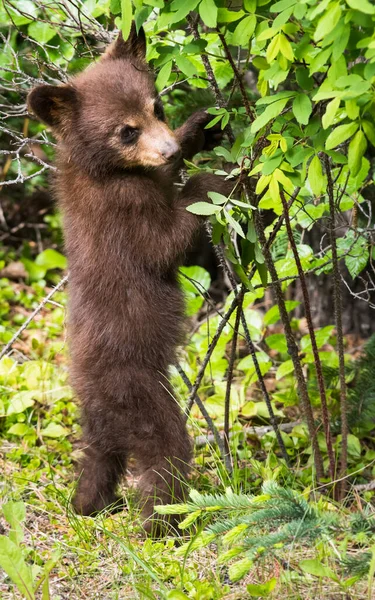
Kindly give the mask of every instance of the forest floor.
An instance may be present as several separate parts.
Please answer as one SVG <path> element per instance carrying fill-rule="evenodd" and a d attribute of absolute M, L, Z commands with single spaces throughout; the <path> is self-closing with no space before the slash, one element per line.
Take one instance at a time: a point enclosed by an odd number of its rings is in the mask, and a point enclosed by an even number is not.
<path fill-rule="evenodd" d="M 368 545 L 368 538 L 332 539 L 310 543 L 298 540 L 284 549 L 277 548 L 256 561 L 248 574 L 238 581 L 231 581 L 227 566 L 217 559 L 222 549 L 217 541 L 203 548 L 181 554 L 181 544 L 194 539 L 203 525 L 194 525 L 158 540 L 146 539 L 139 524 L 131 474 L 124 483 L 123 491 L 128 507 L 115 515 L 103 514 L 95 518 L 76 517 L 70 506 L 70 499 L 74 489 L 76 461 L 80 452 L 78 410 L 68 383 L 66 346 L 64 330 L 66 294 L 60 291 L 15 343 L 11 355 L 0 360 L 1 407 L 7 406 L 7 417 L 0 418 L 0 499 L 3 507 L 8 505 L 8 519 L 0 512 L 0 534 L 16 541 L 18 555 L 13 558 L 32 566 L 32 580 L 36 598 L 59 600 L 175 599 L 194 598 L 198 600 L 239 599 L 261 597 L 295 600 L 339 599 L 370 600 L 375 592 L 372 579 L 344 577 L 337 565 L 337 557 L 346 549 L 354 556 Z M 197 447 L 192 474 L 192 487 L 208 494 L 222 492 L 231 485 L 235 490 L 242 486 L 240 468 L 231 476 L 225 474 L 212 448 L 207 445 Z M 42 290 L 8 282 L 2 286 L 3 303 L 7 302 L 4 289 L 13 294 L 12 315 L 13 330 L 30 312 Z M 0 570 L 0 599 L 8 600 L 24 597 L 32 599 L 34 592 L 21 594 L 12 580 Z M 331 569 L 332 577 L 311 574 L 301 571 L 300 561 L 317 557 Z M 262 481 L 277 474 L 278 468 L 270 468 L 255 460 L 256 475 L 252 474 L 252 493 L 259 494 Z M 371 505 L 357 493 L 349 506 L 341 507 L 327 500 L 328 510 L 340 512 L 345 519 L 354 511 Z M 196 410 L 190 425 L 191 436 L 207 436 L 206 424 Z M 10 526 L 9 511 L 17 517 Z"/>

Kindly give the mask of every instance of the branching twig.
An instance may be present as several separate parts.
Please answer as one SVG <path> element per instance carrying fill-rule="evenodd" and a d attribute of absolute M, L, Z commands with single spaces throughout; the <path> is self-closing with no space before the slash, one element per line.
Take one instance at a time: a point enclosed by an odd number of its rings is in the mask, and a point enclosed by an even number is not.
<path fill-rule="evenodd" d="M 223 461 L 229 473 L 232 471 L 232 467 L 229 455 L 226 453 L 223 441 L 212 419 L 206 409 L 203 403 L 197 394 L 195 392 L 193 398 L 201 412 L 207 423 L 207 424 L 213 435 L 213 441 L 215 441 L 218 447 Z M 190 396 L 192 396 L 194 388 L 185 372 L 178 362 L 175 366 L 180 375 L 188 389 L 190 393 Z"/>

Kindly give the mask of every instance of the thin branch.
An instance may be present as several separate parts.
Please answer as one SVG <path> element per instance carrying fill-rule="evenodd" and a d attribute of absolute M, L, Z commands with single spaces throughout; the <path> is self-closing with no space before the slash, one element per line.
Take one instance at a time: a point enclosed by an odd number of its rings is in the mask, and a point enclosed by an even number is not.
<path fill-rule="evenodd" d="M 229 474 L 232 472 L 232 467 L 229 455 L 226 453 L 224 444 L 222 439 L 212 419 L 206 409 L 203 403 L 197 394 L 198 393 L 194 393 L 194 400 L 201 412 L 207 423 L 207 424 L 213 435 L 213 441 L 215 441 L 219 449 L 223 461 Z M 175 366 L 185 384 L 190 392 L 190 396 L 192 396 L 194 388 L 189 379 L 187 375 L 178 362 Z"/>
<path fill-rule="evenodd" d="M 345 373 L 344 344 L 343 335 L 342 316 L 341 280 L 335 232 L 335 208 L 333 184 L 329 157 L 325 153 L 324 161 L 327 178 L 330 217 L 329 222 L 329 231 L 332 255 L 333 280 L 334 296 L 334 309 L 337 338 L 337 346 L 339 361 L 340 401 L 341 425 L 342 444 L 341 448 L 339 477 L 344 477 L 347 471 L 348 436 L 347 403 Z M 344 497 L 346 489 L 346 480 L 342 479 L 338 495 L 340 500 Z"/>
<path fill-rule="evenodd" d="M 226 453 L 230 457 L 229 439 L 230 417 L 230 409 L 231 389 L 232 385 L 234 364 L 236 356 L 238 334 L 242 309 L 244 293 L 238 301 L 236 312 L 236 316 L 232 339 L 231 346 L 231 352 L 229 360 L 227 374 L 226 391 L 224 405 L 225 409 L 224 416 L 224 441 Z"/>
<path fill-rule="evenodd" d="M 311 311 L 310 300 L 305 275 L 300 258 L 294 237 L 289 214 L 288 205 L 283 191 L 280 187 L 280 197 L 282 202 L 284 218 L 289 241 L 295 260 L 300 281 L 303 298 L 304 302 L 305 314 L 309 332 L 311 343 L 321 402 L 323 423 L 328 454 L 331 480 L 335 479 L 335 458 L 333 449 L 328 410 L 326 392 L 324 381 L 323 372 L 316 340 Z"/>
<path fill-rule="evenodd" d="M 62 289 L 68 280 L 68 274 L 61 279 L 61 280 L 49 293 L 41 302 L 13 336 L 9 342 L 5 345 L 0 354 L 0 359 L 7 354 L 12 347 L 15 342 L 23 332 L 29 325 L 35 317 L 44 307 L 50 300 L 56 292 Z"/>
<path fill-rule="evenodd" d="M 263 223 L 259 211 L 254 211 L 254 221 L 257 234 L 265 260 L 266 265 L 274 284 L 271 289 L 276 303 L 278 305 L 281 319 L 284 328 L 287 344 L 288 352 L 293 362 L 297 384 L 298 394 L 300 398 L 307 424 L 312 445 L 316 471 L 318 479 L 322 478 L 324 474 L 323 461 L 318 443 L 312 408 L 299 356 L 298 349 L 290 323 L 284 297 L 280 283 L 277 282 L 278 278 L 276 269 L 264 232 Z"/>

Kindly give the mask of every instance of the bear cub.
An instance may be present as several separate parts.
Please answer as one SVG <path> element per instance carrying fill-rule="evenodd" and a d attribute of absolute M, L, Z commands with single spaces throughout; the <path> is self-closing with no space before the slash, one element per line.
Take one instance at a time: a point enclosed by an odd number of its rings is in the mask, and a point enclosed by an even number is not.
<path fill-rule="evenodd" d="M 177 282 L 177 270 L 200 225 L 200 219 L 186 210 L 187 206 L 199 200 L 207 200 L 208 190 L 229 194 L 233 185 L 221 177 L 205 174 L 194 175 L 179 192 L 175 185 L 184 159 L 191 159 L 196 152 L 214 147 L 222 133 L 216 129 L 204 129 L 211 118 L 204 110 L 194 114 L 175 132 L 167 126 L 162 105 L 145 60 L 146 44 L 143 29 L 137 34 L 133 23 L 129 39 L 125 43 L 121 34 L 98 61 L 66 84 L 57 86 L 41 85 L 31 91 L 28 98 L 29 108 L 41 121 L 51 127 L 57 139 L 57 168 L 55 191 L 63 216 L 65 244 L 69 267 L 69 286 L 68 333 L 70 344 L 72 385 L 81 403 L 85 446 L 76 493 L 73 502 L 76 511 L 84 515 L 94 514 L 117 501 L 116 488 L 130 458 L 136 459 L 141 471 L 139 485 L 146 531 L 151 529 L 154 504 L 181 499 L 191 459 L 191 447 L 184 420 L 168 381 L 168 367 L 175 362 L 175 352 L 183 337 L 183 298 Z"/>

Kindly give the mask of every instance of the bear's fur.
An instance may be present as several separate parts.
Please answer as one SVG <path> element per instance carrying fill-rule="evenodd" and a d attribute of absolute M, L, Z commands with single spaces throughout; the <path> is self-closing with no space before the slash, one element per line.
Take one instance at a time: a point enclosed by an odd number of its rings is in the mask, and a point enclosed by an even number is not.
<path fill-rule="evenodd" d="M 177 282 L 177 269 L 199 226 L 201 220 L 185 208 L 197 200 L 207 200 L 207 191 L 229 192 L 232 186 L 222 178 L 206 174 L 192 177 L 179 194 L 175 185 L 183 158 L 190 159 L 196 152 L 213 146 L 221 134 L 215 129 L 203 129 L 211 118 L 203 111 L 193 114 L 182 127 L 172 132 L 165 122 L 163 109 L 145 60 L 145 38 L 142 29 L 137 36 L 133 23 L 131 35 L 125 43 L 120 36 L 97 63 L 62 86 L 39 86 L 29 93 L 28 106 L 37 117 L 52 128 L 58 140 L 56 194 L 63 214 L 66 251 L 69 264 L 69 314 L 68 327 L 71 357 L 71 380 L 82 406 L 85 447 L 77 489 L 73 502 L 75 509 L 83 515 L 93 514 L 116 502 L 116 487 L 130 457 L 137 459 L 142 472 L 139 482 L 145 520 L 151 516 L 155 502 L 167 502 L 182 496 L 182 480 L 188 475 L 191 447 L 183 418 L 168 381 L 168 367 L 175 362 L 175 351 L 183 336 L 183 298 Z"/>

